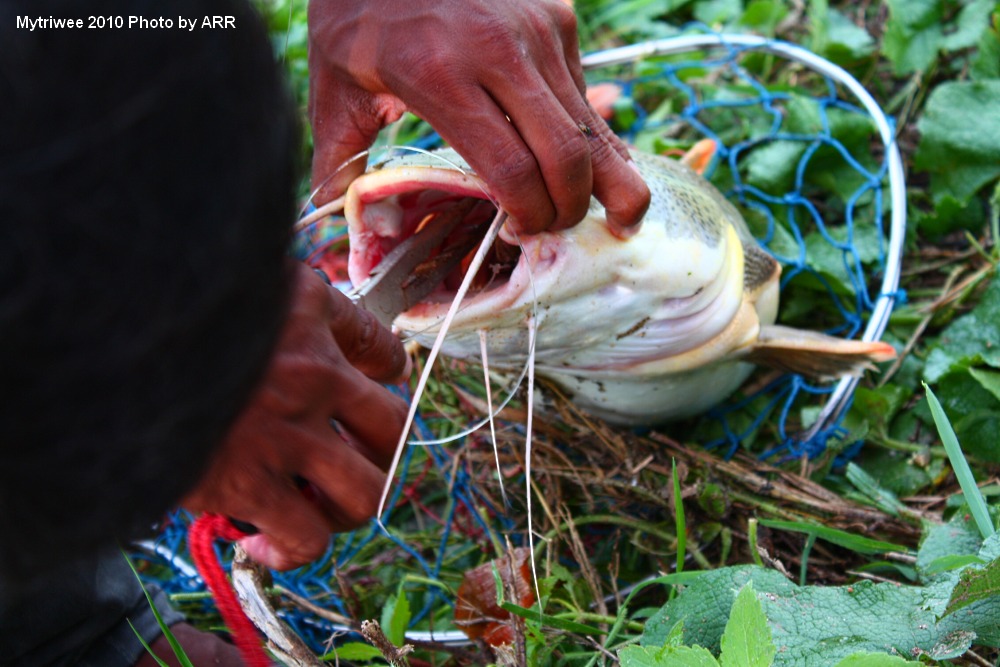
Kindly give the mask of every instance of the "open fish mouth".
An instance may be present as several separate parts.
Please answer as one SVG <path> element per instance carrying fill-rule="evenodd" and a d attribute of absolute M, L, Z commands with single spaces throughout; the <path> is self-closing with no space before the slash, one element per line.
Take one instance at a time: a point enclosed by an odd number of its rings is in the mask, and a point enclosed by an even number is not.
<path fill-rule="evenodd" d="M 465 210 L 460 223 L 443 241 L 441 248 L 448 247 L 471 229 L 485 229 L 497 213 L 497 206 L 489 197 L 484 185 L 476 176 L 455 169 L 440 167 L 415 166 L 399 169 L 372 171 L 356 180 L 349 189 L 344 206 L 345 215 L 348 221 L 350 238 L 349 276 L 356 285 L 362 283 L 376 265 L 401 242 L 417 233 L 446 211 L 458 208 Z M 509 285 L 522 257 L 521 247 L 502 238 L 497 238 L 472 283 L 470 294 L 471 300 L 488 292 L 501 291 Z M 475 247 L 445 279 L 419 305 L 425 310 L 449 304 L 466 273 Z"/>

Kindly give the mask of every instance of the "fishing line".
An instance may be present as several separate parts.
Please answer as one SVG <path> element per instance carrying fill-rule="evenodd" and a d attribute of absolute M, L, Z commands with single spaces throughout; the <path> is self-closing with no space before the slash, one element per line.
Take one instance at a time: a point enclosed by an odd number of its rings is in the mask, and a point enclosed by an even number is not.
<path fill-rule="evenodd" d="M 364 150 L 355 154 L 340 164 L 334 172 L 314 188 L 300 209 L 299 218 L 293 226 L 293 234 L 298 232 L 309 225 L 329 215 L 333 215 L 343 210 L 346 197 L 346 193 L 327 203 L 310 211 L 309 207 L 313 205 L 314 199 L 319 192 L 345 169 L 353 163 L 362 158 L 367 159 L 373 152 L 369 150 Z M 389 154 L 379 160 L 378 164 L 382 164 L 393 158 L 392 153 L 396 151 L 401 152 L 407 151 L 423 154 L 443 162 L 454 169 L 466 175 L 471 173 L 454 162 L 433 152 L 416 147 L 406 146 L 393 146 L 385 149 Z M 497 204 L 494 199 L 480 184 L 480 188 L 491 202 Z"/>
<path fill-rule="evenodd" d="M 525 460 L 526 497 L 527 530 L 533 582 L 539 609 L 539 617 L 542 617 L 542 605 L 535 561 L 534 538 L 532 527 L 531 458 L 531 452 L 533 425 L 535 358 L 537 327 L 537 294 L 531 264 L 516 231 L 510 230 L 513 237 L 522 251 L 522 255 L 525 259 L 526 274 L 529 282 L 529 287 L 532 297 L 532 312 L 528 319 L 529 350 L 526 366 L 528 379 Z"/>
<path fill-rule="evenodd" d="M 527 364 L 524 365 L 515 381 L 511 384 L 509 389 L 504 389 L 506 397 L 489 416 L 485 417 L 468 428 L 448 437 L 433 439 L 411 440 L 406 443 L 412 446 L 427 446 L 448 444 L 455 441 L 473 434 L 489 423 L 491 418 L 496 418 L 516 396 L 516 392 L 527 375 L 528 369 Z"/>
<path fill-rule="evenodd" d="M 406 444 L 408 435 L 414 421 L 421 397 L 445 337 L 464 297 L 470 287 L 475 276 L 485 259 L 503 224 L 507 219 L 507 213 L 499 208 L 495 217 L 471 261 L 469 268 L 458 289 L 433 346 L 430 351 L 413 396 L 408 414 L 397 445 L 393 460 L 387 474 L 386 481 L 377 511 L 376 520 L 380 528 L 388 534 L 388 531 L 382 521 L 386 501 L 391 490 L 393 479 Z"/>
<path fill-rule="evenodd" d="M 493 408 L 492 403 L 492 394 L 488 362 L 487 339 L 487 329 L 479 329 L 478 333 L 480 340 L 481 355 L 484 374 L 484 382 L 486 391 L 487 409 L 491 438 L 502 500 L 505 507 L 510 506 L 506 493 L 502 474 L 497 441 L 496 434 Z"/>
<path fill-rule="evenodd" d="M 308 209 L 312 205 L 317 194 L 346 168 L 353 163 L 362 158 L 366 160 L 370 153 L 368 149 L 355 154 L 344 161 L 326 178 L 318 185 L 312 191 L 301 207 L 299 217 L 292 229 L 293 233 L 297 233 L 309 225 L 327 216 L 342 211 L 346 197 L 346 192 L 335 199 L 307 213 Z"/>
<path fill-rule="evenodd" d="M 529 356 L 515 381 L 509 385 L 509 389 L 505 389 L 506 397 L 495 410 L 486 417 L 463 430 L 450 436 L 435 439 L 411 440 L 406 443 L 412 446 L 424 446 L 448 444 L 473 434 L 497 417 L 515 397 L 517 391 L 528 374 L 530 363 L 529 359 L 533 357 L 534 341 L 529 337 Z M 525 267 L 531 295 L 531 316 L 537 319 L 538 305 L 536 286 L 534 282 L 532 268 L 522 243 L 514 230 L 509 230 L 525 258 Z M 436 323 L 428 326 L 423 332 L 427 332 L 440 323 Z"/>
<path fill-rule="evenodd" d="M 297 222 L 293 226 L 293 233 L 297 233 L 309 225 L 330 215 L 333 215 L 343 210 L 346 197 L 343 195 L 324 205 L 316 208 L 307 214 L 301 215 Z M 312 203 L 312 197 L 315 193 L 312 194 L 303 207 L 306 208 Z"/>
<path fill-rule="evenodd" d="M 534 372 L 536 325 L 535 313 L 528 318 L 529 346 L 527 400 L 526 435 L 525 456 L 526 498 L 527 528 L 532 575 L 540 619 L 542 614 L 542 604 L 536 568 L 534 546 L 534 534 L 532 528 L 532 499 L 531 476 L 531 453 L 533 422 Z"/>

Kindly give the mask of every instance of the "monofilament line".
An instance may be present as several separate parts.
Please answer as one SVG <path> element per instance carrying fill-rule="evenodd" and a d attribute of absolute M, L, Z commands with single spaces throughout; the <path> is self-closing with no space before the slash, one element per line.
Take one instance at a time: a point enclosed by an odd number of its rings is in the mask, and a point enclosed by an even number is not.
<path fill-rule="evenodd" d="M 487 330 L 481 328 L 478 332 L 480 340 L 481 354 L 486 394 L 488 418 L 490 429 L 491 441 L 493 449 L 501 495 L 504 507 L 509 507 L 509 503 L 505 490 L 499 457 L 498 446 L 496 435 L 488 361 Z"/>
<path fill-rule="evenodd" d="M 538 602 L 540 619 L 542 614 L 542 605 L 535 561 L 532 513 L 531 460 L 533 420 L 534 388 L 534 375 L 536 321 L 534 313 L 528 320 L 529 347 L 527 397 L 526 437 L 525 454 L 526 500 L 527 521 L 530 559 L 532 575 L 536 598 Z"/>
<path fill-rule="evenodd" d="M 379 526 L 384 532 L 388 532 L 382 521 L 385 505 L 390 492 L 395 473 L 398 467 L 407 439 L 418 409 L 420 399 L 425 388 L 435 361 L 456 313 L 498 235 L 500 229 L 508 217 L 505 211 L 499 208 L 497 213 L 475 254 L 450 306 L 433 345 L 430 351 L 413 396 L 408 414 L 397 445 L 393 460 L 387 473 L 386 481 L 377 511 L 376 520 Z"/>
<path fill-rule="evenodd" d="M 343 210 L 346 196 L 342 195 L 307 214 L 306 211 L 313 202 L 318 192 L 343 171 L 348 166 L 358 160 L 364 159 L 366 162 L 370 152 L 366 150 L 355 154 L 340 164 L 336 170 L 321 183 L 315 187 L 302 207 L 299 218 L 293 226 L 293 233 L 297 233 L 309 225 L 330 215 L 337 214 Z"/>

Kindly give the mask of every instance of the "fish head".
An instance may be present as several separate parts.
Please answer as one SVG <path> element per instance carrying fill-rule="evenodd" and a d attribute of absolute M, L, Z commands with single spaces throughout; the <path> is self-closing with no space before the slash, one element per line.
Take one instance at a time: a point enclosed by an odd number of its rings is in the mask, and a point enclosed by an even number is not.
<path fill-rule="evenodd" d="M 519 237 L 504 229 L 475 280 L 452 325 L 443 351 L 453 356 L 466 357 L 480 354 L 479 330 L 486 330 L 491 365 L 515 366 L 524 362 L 528 348 L 527 320 L 533 317 L 536 328 L 536 361 L 540 369 L 571 369 L 584 373 L 640 373 L 700 366 L 719 358 L 757 334 L 759 311 L 772 322 L 777 303 L 777 264 L 758 248 L 733 207 L 693 171 L 667 158 L 636 154 L 637 163 L 652 192 L 652 201 L 637 234 L 621 240 L 609 231 L 603 206 L 594 198 L 584 219 L 571 229 Z M 477 222 L 496 213 L 487 187 L 452 150 L 402 156 L 376 166 L 351 185 L 344 204 L 351 244 L 349 270 L 352 281 L 359 284 L 391 249 L 419 229 L 429 218 L 468 196 L 483 201 L 470 214 Z M 460 268 L 420 304 L 400 315 L 395 326 L 425 343 L 432 340 L 453 298 L 462 274 Z M 754 248 L 770 262 L 766 278 L 749 290 L 744 285 L 746 246 Z"/>

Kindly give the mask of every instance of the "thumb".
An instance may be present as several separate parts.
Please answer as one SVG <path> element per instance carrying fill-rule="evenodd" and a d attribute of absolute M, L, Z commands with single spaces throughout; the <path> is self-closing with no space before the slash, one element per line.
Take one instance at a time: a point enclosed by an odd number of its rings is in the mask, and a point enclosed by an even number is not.
<path fill-rule="evenodd" d="M 311 63 L 309 111 L 314 140 L 314 151 L 312 169 L 314 190 L 318 189 L 315 199 L 317 204 L 325 203 L 342 194 L 353 180 L 365 171 L 368 156 L 362 154 L 370 147 L 383 127 L 399 119 L 406 110 L 405 105 L 397 98 L 388 94 L 372 94 L 352 84 L 340 80 L 317 63 Z"/>

